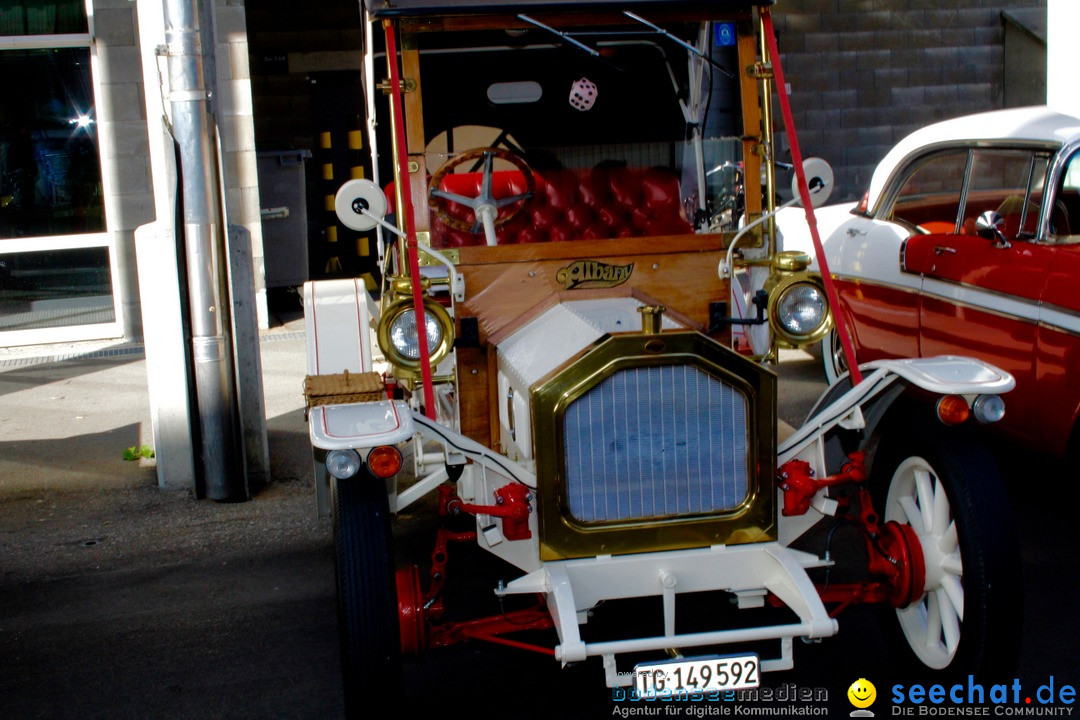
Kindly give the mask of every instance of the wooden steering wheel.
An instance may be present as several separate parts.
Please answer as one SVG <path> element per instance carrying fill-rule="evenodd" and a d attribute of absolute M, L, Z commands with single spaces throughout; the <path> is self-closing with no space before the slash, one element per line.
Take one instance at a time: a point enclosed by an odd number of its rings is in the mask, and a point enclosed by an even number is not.
<path fill-rule="evenodd" d="M 475 233 L 488 232 L 488 225 L 493 234 L 487 238 L 489 246 L 495 244 L 493 231 L 507 224 L 525 209 L 526 202 L 535 192 L 535 177 L 531 169 L 520 155 L 501 148 L 491 147 L 474 148 L 452 158 L 441 165 L 431 178 L 429 188 L 429 207 L 446 226 L 461 231 Z M 467 197 L 440 189 L 444 178 L 459 166 L 473 161 L 482 161 L 483 171 L 480 193 L 474 197 Z M 524 177 L 526 187 L 525 192 L 503 198 L 495 198 L 492 193 L 493 163 L 496 158 L 512 164 Z M 472 223 L 452 216 L 443 201 L 459 203 L 473 210 L 476 220 Z M 506 212 L 499 211 L 516 204 L 517 205 Z"/>

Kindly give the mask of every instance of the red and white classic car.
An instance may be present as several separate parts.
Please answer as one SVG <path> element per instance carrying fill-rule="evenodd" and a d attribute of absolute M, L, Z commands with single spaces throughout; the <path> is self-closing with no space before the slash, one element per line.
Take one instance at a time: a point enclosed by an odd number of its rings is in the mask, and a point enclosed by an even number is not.
<path fill-rule="evenodd" d="M 1077 419 L 1080 414 L 1080 386 L 1072 376 L 1080 362 L 1080 184 L 1080 119 L 1037 107 L 983 113 L 932 124 L 906 137 L 879 163 L 862 202 L 820 208 L 817 215 L 828 264 L 840 291 L 840 304 L 834 315 L 851 329 L 858 361 L 953 354 L 973 356 L 993 363 L 1014 375 L 1017 389 L 1008 398 L 1008 413 L 1000 426 L 1029 446 L 1059 456 L 1078 449 Z M 801 209 L 780 212 L 784 248 L 813 251 Z M 834 330 L 822 343 L 825 369 L 831 381 L 844 371 L 843 355 Z"/>

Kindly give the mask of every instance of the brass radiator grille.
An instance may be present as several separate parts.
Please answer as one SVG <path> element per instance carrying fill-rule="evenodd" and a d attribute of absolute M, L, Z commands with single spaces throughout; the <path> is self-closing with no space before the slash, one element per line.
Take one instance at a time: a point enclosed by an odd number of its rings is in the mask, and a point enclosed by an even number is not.
<path fill-rule="evenodd" d="M 571 515 L 579 521 L 599 523 L 723 512 L 735 509 L 747 499 L 749 468 L 749 428 L 747 399 L 733 387 L 695 367 L 686 365 L 627 368 L 611 375 L 570 404 L 565 413 L 564 436 L 567 499 Z"/>

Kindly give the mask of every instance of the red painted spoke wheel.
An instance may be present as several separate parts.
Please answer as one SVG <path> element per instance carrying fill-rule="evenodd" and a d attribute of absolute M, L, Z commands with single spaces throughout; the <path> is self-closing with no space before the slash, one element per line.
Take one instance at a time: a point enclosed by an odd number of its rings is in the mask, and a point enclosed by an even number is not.
<path fill-rule="evenodd" d="M 413 657 L 418 656 L 427 646 L 425 613 L 423 606 L 423 595 L 420 583 L 419 569 L 414 565 L 408 565 L 397 570 L 396 579 L 398 610 L 401 638 L 401 647 L 403 655 Z"/>

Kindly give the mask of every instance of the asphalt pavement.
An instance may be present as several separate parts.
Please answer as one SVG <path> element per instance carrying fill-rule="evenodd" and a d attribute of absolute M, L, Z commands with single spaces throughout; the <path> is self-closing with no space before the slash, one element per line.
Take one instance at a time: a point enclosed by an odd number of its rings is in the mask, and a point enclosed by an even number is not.
<path fill-rule="evenodd" d="M 305 362 L 302 326 L 292 321 L 265 334 L 261 344 L 273 480 L 246 503 L 224 504 L 195 500 L 191 492 L 158 490 L 152 462 L 123 460 L 123 450 L 151 442 L 144 360 L 138 346 L 53 348 L 43 355 L 0 354 L 0 691 L 0 719 L 45 718 L 342 718 L 330 523 L 317 519 L 301 390 Z M 1032 690 L 1054 676 L 1057 684 L 1080 684 L 1075 638 L 1080 636 L 1078 533 L 1072 506 L 1060 501 L 1070 480 L 1054 465 L 999 444 L 1020 524 L 1027 601 L 1020 622 L 1025 639 L 1017 679 Z M 432 714 L 453 708 L 503 717 L 606 717 L 632 706 L 613 701 L 594 662 L 561 670 L 553 659 L 508 648 L 469 644 L 433 652 L 406 667 L 406 691 L 388 689 L 389 703 L 402 712 Z M 766 676 L 776 693 L 825 690 L 820 715 L 848 716 L 847 686 L 861 676 L 872 678 L 884 695 L 894 678 L 872 610 L 856 609 L 841 617 L 841 635 L 818 644 L 796 646 L 796 670 Z M 797 425 L 825 384 L 818 366 L 808 355 L 791 354 L 781 366 L 781 417 Z M 494 612 L 489 580 L 504 571 L 476 548 L 463 548 L 450 568 L 467 583 L 481 583 L 476 602 L 483 614 Z M 399 543 L 424 548 L 429 526 L 416 517 L 401 517 Z M 372 700 L 372 717 L 386 704 Z"/>

